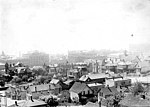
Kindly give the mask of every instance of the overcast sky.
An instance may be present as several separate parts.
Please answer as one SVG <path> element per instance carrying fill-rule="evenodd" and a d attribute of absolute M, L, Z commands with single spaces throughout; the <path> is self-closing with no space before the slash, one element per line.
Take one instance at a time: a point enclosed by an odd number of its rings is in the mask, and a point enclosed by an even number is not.
<path fill-rule="evenodd" d="M 69 50 L 73 50 L 108 49 L 118 50 L 119 49 L 128 49 L 130 44 L 134 44 L 147 43 L 150 41 L 150 1 L 148 0 L 0 0 L 0 47 L 0 51 L 4 50 L 3 51 L 9 54 L 17 54 L 20 52 L 22 53 L 33 50 L 38 50 L 43 51 L 49 53 L 65 53 Z M 133 33 L 133 37 L 131 36 Z"/>

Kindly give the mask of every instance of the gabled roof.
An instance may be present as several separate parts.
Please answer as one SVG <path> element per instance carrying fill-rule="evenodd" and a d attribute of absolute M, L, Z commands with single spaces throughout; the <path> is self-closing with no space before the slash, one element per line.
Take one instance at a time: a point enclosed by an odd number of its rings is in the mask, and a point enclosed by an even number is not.
<path fill-rule="evenodd" d="M 49 82 L 52 84 L 58 84 L 59 80 L 57 79 L 53 79 Z"/>
<path fill-rule="evenodd" d="M 113 95 L 118 93 L 117 89 L 113 86 L 114 87 L 105 87 L 100 90 L 100 92 L 104 93 L 106 95 L 111 95 L 109 94 Z"/>
<path fill-rule="evenodd" d="M 99 91 L 103 93 L 106 95 L 111 94 L 110 90 L 106 87 L 103 88 Z"/>
<path fill-rule="evenodd" d="M 116 88 L 114 87 L 110 87 L 111 92 L 114 94 L 118 94 L 118 92 Z"/>
<path fill-rule="evenodd" d="M 74 91 L 72 92 L 78 93 L 82 92 L 87 86 L 85 83 L 77 82 L 75 82 L 72 87 L 71 87 L 69 91 Z"/>
<path fill-rule="evenodd" d="M 84 75 L 78 80 L 82 81 L 86 81 L 88 78 L 92 80 L 95 79 L 105 78 L 109 76 L 108 75 L 100 73 L 96 74 L 92 74 Z"/>

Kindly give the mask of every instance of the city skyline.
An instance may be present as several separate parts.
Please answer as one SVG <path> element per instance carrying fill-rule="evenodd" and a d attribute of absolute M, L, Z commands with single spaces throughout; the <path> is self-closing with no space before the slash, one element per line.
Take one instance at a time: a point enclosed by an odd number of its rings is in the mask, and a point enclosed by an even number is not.
<path fill-rule="evenodd" d="M 135 44 L 139 44 L 148 43 L 150 39 L 149 35 L 150 21 L 150 16 L 149 12 L 150 8 L 150 2 L 147 0 L 121 0 L 123 1 L 115 0 L 93 0 L 82 0 L 84 1 L 76 0 L 61 0 L 63 1 L 55 0 L 28 0 L 24 1 L 14 0 L 0 0 L 0 12 L 1 18 L 0 22 L 1 26 L 0 41 L 0 51 L 4 51 L 6 53 L 15 55 L 20 52 L 25 53 L 29 51 L 37 50 L 51 54 L 67 53 L 70 50 L 99 50 L 103 49 L 114 50 L 128 50 L 130 45 Z"/>

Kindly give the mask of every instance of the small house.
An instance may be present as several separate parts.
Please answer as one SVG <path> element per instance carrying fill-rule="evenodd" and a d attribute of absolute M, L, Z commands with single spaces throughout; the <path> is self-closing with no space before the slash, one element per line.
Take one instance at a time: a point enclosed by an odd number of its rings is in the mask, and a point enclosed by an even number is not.
<path fill-rule="evenodd" d="M 87 96 L 93 94 L 93 91 L 84 83 L 79 82 L 75 82 L 73 86 L 71 87 L 69 91 L 70 93 L 70 97 L 73 102 L 75 99 L 79 101 L 79 99 L 83 96 Z"/>
<path fill-rule="evenodd" d="M 71 69 L 67 71 L 67 77 L 70 78 L 77 79 L 81 77 L 81 76 L 80 72 L 76 69 Z"/>
<path fill-rule="evenodd" d="M 99 91 L 98 95 L 99 97 L 106 98 L 112 96 L 113 96 L 119 93 L 115 87 L 110 87 L 108 86 L 103 88 Z"/>
<path fill-rule="evenodd" d="M 105 85 L 107 86 L 108 84 L 111 88 L 111 86 L 119 87 L 118 86 L 124 87 L 132 85 L 131 84 L 131 79 L 125 79 L 122 77 L 118 78 L 107 78 L 106 81 Z"/>
<path fill-rule="evenodd" d="M 88 85 L 88 87 L 90 87 L 93 92 L 94 95 L 97 96 L 97 94 L 100 89 L 105 87 L 105 85 L 104 84 L 96 83 L 91 83 L 86 85 Z"/>
<path fill-rule="evenodd" d="M 55 85 L 58 89 L 58 85 L 60 89 L 61 87 L 61 90 L 65 90 L 69 88 L 69 86 L 61 81 L 62 80 L 56 79 L 52 79 L 50 82 L 51 86 L 53 86 L 54 89 Z"/>

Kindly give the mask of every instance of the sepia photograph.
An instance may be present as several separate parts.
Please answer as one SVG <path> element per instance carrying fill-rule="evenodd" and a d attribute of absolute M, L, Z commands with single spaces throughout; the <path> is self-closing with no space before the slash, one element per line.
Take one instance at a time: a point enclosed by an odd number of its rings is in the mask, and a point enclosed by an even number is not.
<path fill-rule="evenodd" d="M 150 107 L 150 28 L 150 0 L 0 0 L 0 107 Z"/>

